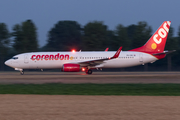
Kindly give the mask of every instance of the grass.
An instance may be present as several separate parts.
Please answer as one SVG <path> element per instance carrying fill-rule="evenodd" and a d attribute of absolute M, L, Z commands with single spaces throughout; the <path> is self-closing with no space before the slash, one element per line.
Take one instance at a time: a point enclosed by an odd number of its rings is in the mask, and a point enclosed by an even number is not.
<path fill-rule="evenodd" d="M 0 85 L 0 94 L 29 94 L 56 95 L 138 95 L 143 96 L 141 95 L 152 96 L 180 96 L 180 84 L 61 84 L 57 83 L 59 84 L 14 84 L 4 85 Z"/>

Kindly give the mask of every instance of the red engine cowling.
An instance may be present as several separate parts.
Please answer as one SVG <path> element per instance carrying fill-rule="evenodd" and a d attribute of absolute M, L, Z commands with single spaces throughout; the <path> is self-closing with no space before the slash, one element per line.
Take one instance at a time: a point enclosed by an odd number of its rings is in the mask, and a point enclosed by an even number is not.
<path fill-rule="evenodd" d="M 62 70 L 62 71 L 67 72 L 79 72 L 80 70 L 80 65 L 78 64 L 64 64 Z"/>

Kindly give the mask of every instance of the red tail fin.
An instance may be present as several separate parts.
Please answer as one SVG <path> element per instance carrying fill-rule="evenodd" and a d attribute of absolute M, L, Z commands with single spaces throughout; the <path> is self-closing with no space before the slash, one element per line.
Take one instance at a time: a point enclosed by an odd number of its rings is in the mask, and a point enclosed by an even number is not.
<path fill-rule="evenodd" d="M 153 53 L 159 53 L 163 52 L 165 47 L 166 41 L 168 34 L 171 22 L 172 21 L 165 21 L 152 36 L 146 43 L 146 44 L 141 47 L 135 49 L 129 50 L 131 51 L 135 51 L 148 53 L 152 54 Z"/>

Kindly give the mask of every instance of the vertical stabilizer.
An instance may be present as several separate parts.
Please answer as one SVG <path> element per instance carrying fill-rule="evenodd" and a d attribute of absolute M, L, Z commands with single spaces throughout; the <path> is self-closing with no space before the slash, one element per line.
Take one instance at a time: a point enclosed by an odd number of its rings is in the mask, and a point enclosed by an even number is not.
<path fill-rule="evenodd" d="M 129 50 L 131 51 L 135 51 L 149 53 L 151 54 L 156 53 L 160 53 L 164 51 L 165 46 L 167 38 L 168 35 L 171 22 L 172 21 L 165 21 L 157 30 L 146 43 L 146 44 L 141 47 L 135 49 Z"/>

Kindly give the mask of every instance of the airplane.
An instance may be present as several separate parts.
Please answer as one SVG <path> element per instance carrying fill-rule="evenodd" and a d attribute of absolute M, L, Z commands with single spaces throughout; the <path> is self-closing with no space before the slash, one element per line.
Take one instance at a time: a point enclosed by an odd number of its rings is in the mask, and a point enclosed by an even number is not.
<path fill-rule="evenodd" d="M 108 51 L 108 48 L 104 51 L 99 51 L 93 52 L 87 51 L 83 51 L 75 52 L 77 51 L 67 52 L 38 52 L 24 53 L 13 56 L 12 58 L 6 61 L 5 62 L 6 65 L 11 67 L 19 71 L 23 76 L 24 72 L 24 69 L 60 69 L 64 72 L 76 72 L 85 71 L 87 75 L 88 74 L 92 74 L 92 69 L 113 68 L 122 68 L 135 66 L 139 65 L 143 65 L 147 63 L 151 63 L 156 62 L 154 61 L 164 58 L 168 53 L 175 52 L 173 51 L 164 51 L 165 46 L 170 26 L 171 22 L 172 21 L 164 21 L 162 24 L 146 43 L 142 46 L 128 51 L 122 51 L 122 47 L 121 47 L 116 51 Z"/>

